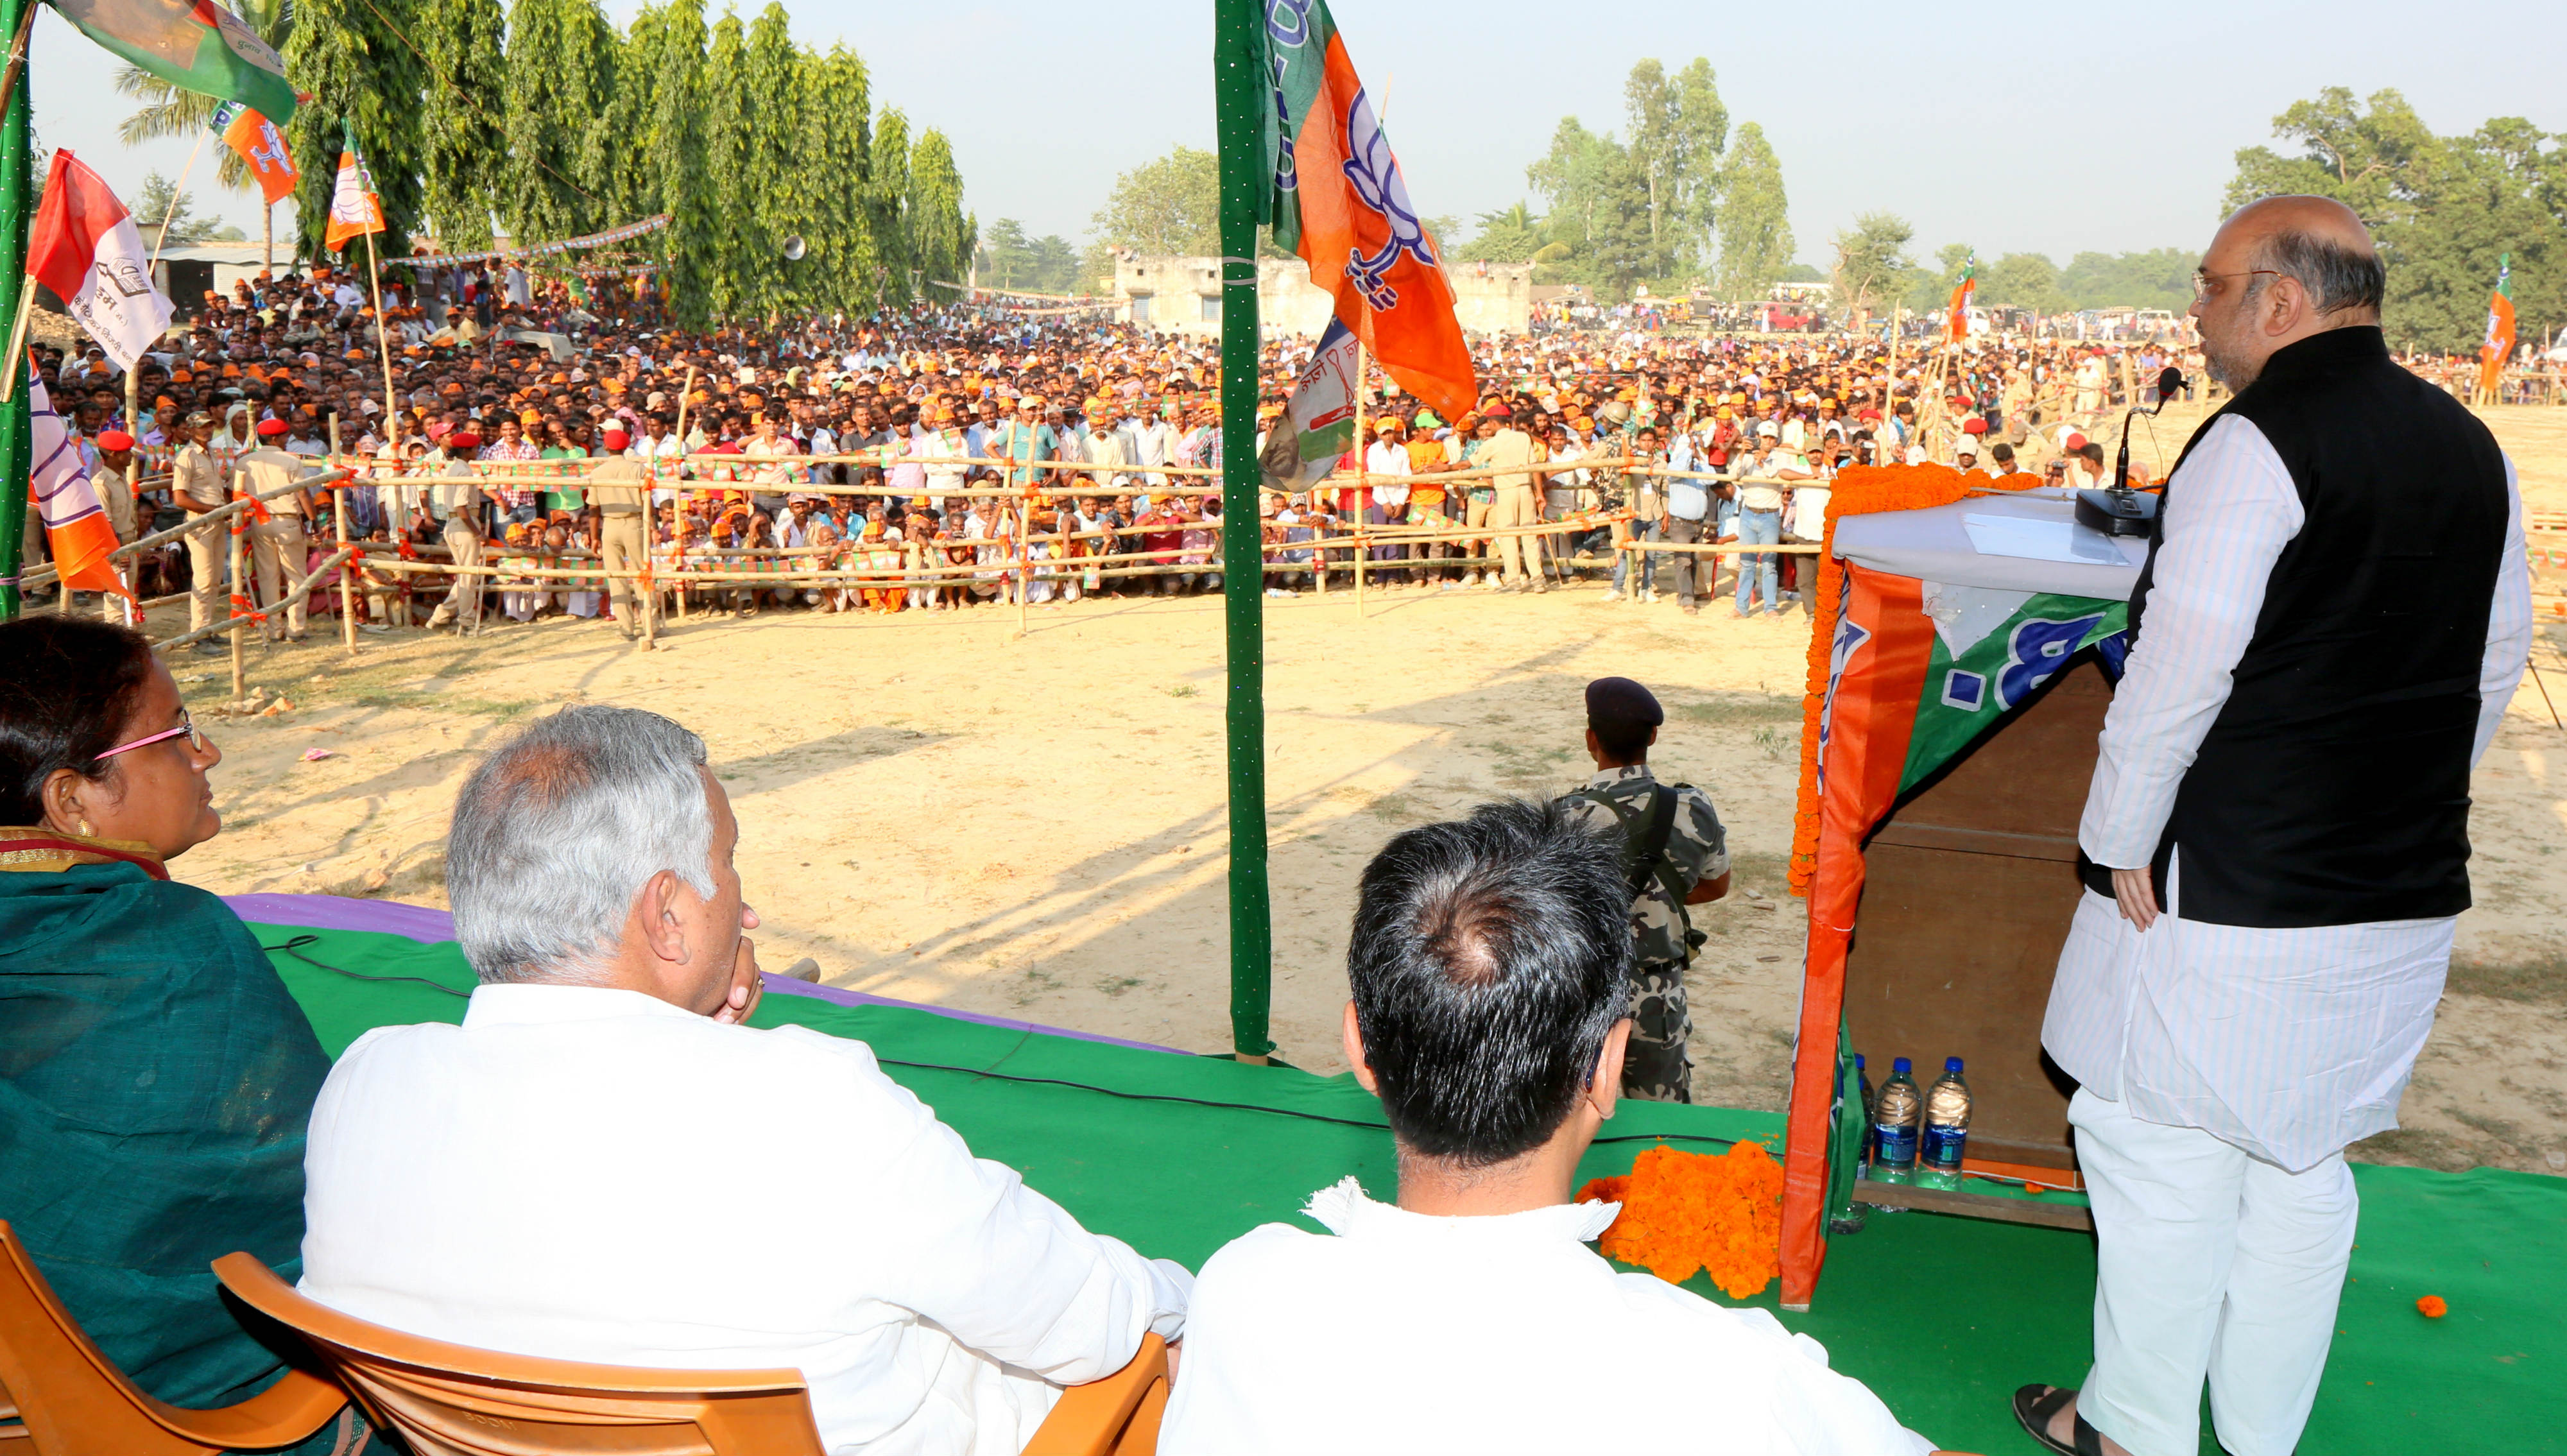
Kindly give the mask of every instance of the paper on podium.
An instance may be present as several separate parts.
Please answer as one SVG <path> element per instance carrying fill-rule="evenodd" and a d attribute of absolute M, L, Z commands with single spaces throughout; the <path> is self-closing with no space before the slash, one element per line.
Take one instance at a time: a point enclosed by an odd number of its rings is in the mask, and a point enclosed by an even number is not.
<path fill-rule="evenodd" d="M 2072 519 L 2049 519 L 1974 513 L 1965 515 L 1962 523 L 1974 549 L 1982 555 L 1995 555 L 2054 562 L 2084 562 L 2116 566 L 2126 565 L 2125 555 L 2113 539 Z"/>

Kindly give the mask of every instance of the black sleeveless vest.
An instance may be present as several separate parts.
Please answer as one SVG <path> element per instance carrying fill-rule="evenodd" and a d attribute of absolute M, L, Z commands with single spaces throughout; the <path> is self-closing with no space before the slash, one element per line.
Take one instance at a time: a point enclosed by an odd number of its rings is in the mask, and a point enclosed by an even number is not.
<path fill-rule="evenodd" d="M 2467 819 L 2480 665 L 2508 518 L 2504 463 L 2491 434 L 2454 399 L 2396 365 L 2377 327 L 2344 327 L 2275 352 L 2257 379 L 2195 433 L 2185 454 L 2223 415 L 2254 423 L 2287 466 L 2307 520 L 2276 560 L 2253 635 L 2233 675 L 2233 689 L 2182 779 L 2154 863 L 2161 909 L 2172 850 L 2182 847 L 2181 913 L 2188 921 L 2265 928 L 2296 928 L 2452 916 L 2469 906 Z M 2140 638 L 2157 542 L 2131 599 L 2132 644 Z M 2087 886 L 2110 896 L 2109 870 L 2081 862 Z"/>

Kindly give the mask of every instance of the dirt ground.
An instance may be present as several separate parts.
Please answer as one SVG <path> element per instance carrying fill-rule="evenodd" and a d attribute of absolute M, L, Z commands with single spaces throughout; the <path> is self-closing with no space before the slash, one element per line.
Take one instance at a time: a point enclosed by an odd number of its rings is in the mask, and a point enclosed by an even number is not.
<path fill-rule="evenodd" d="M 1222 627 L 1216 598 L 1040 607 L 1020 640 L 1012 610 L 856 619 L 784 613 L 673 627 L 661 654 L 631 651 L 609 627 L 558 622 L 506 627 L 467 642 L 407 632 L 367 639 L 352 662 L 320 623 L 306 646 L 251 651 L 250 683 L 292 704 L 272 716 L 218 721 L 223 834 L 172 867 L 179 877 L 221 892 L 329 892 L 443 904 L 441 842 L 453 790 L 480 752 L 526 717 L 572 701 L 651 707 L 702 731 L 743 823 L 739 858 L 770 971 L 811 956 L 831 985 L 1204 1051 L 1228 1048 Z M 1533 599 L 1464 592 L 1375 592 L 1361 621 L 1349 594 L 1268 601 L 1267 693 L 1275 961 L 1273 1036 L 1294 1065 L 1335 1071 L 1345 930 L 1359 868 L 1390 834 L 1502 794 L 1557 793 L 1582 778 L 1580 688 L 1590 677 L 1620 673 L 1652 685 L 1670 710 L 1655 765 L 1712 793 L 1730 832 L 1739 889 L 1696 919 L 1712 936 L 1692 977 L 1698 1097 L 1728 1105 L 1777 1108 L 1785 1094 L 1804 923 L 1785 886 L 1807 622 L 1604 602 L 1591 587 Z M 2476 907 L 2463 918 L 2451 988 L 2395 1131 L 2360 1151 L 2372 1160 L 2567 1171 L 2567 739 L 2528 681 L 2476 780 Z M 2535 509 L 2567 509 L 2567 410 L 2494 414 Z M 175 666 L 201 716 L 229 696 L 223 663 L 181 655 Z M 2553 695 L 2567 689 L 2567 619 L 2549 619 L 2538 654 Z M 2190 426 L 2172 410 L 2157 432 L 2170 451 Z"/>

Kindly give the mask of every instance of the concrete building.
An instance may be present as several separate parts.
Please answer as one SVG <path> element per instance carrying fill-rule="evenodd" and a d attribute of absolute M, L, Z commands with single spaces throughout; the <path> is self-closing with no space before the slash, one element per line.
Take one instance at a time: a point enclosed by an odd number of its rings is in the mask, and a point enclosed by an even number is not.
<path fill-rule="evenodd" d="M 1117 318 L 1158 329 L 1194 335 L 1216 335 L 1221 327 L 1222 295 L 1221 263 L 1218 257 L 1117 254 L 1113 287 Z M 1529 326 L 1532 297 L 1532 264 L 1451 263 L 1445 268 L 1456 297 L 1456 315 L 1465 331 L 1470 333 L 1525 332 Z M 1332 313 L 1332 297 L 1311 284 L 1305 264 L 1296 259 L 1261 259 L 1258 282 L 1260 320 L 1267 335 L 1315 338 L 1323 331 Z"/>

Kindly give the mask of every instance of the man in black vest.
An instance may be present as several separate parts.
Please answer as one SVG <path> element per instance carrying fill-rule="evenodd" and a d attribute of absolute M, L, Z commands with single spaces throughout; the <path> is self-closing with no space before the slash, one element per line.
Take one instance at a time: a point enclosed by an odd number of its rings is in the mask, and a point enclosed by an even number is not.
<path fill-rule="evenodd" d="M 2273 197 L 2244 207 L 2221 227 L 2197 272 L 2194 307 L 2209 369 L 2236 397 L 2196 432 L 2170 477 L 2150 554 L 2131 604 L 2132 652 L 2105 726 L 2080 832 L 2086 887 L 2051 993 L 2042 1044 L 2081 1085 L 2069 1110 L 2100 1241 L 2094 1365 L 2079 1391 L 2029 1384 L 2014 1396 L 2019 1419 L 2060 1453 L 2192 1454 L 2205 1375 L 2219 1441 L 2234 1456 L 2290 1456 L 2325 1366 L 2358 1211 L 2344 1147 L 2390 1127 L 2439 997 L 2457 913 L 2467 907 L 2469 771 L 2490 742 L 2527 661 L 2531 617 L 2519 498 L 2510 464 L 2474 416 L 2392 361 L 2378 323 L 2385 272 L 2354 212 L 2325 197 Z"/>

